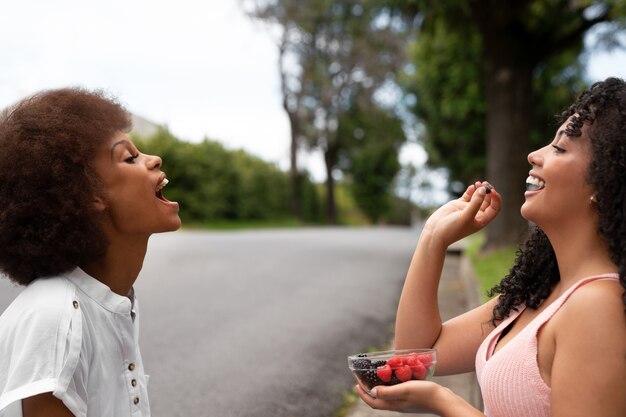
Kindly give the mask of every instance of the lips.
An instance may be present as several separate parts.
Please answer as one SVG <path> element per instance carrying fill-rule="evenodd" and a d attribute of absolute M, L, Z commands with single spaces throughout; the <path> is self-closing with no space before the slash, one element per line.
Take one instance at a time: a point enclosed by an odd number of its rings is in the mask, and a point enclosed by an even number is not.
<path fill-rule="evenodd" d="M 542 180 L 530 174 L 526 180 L 526 187 L 527 191 L 537 191 L 543 189 L 545 186 L 545 182 Z"/>

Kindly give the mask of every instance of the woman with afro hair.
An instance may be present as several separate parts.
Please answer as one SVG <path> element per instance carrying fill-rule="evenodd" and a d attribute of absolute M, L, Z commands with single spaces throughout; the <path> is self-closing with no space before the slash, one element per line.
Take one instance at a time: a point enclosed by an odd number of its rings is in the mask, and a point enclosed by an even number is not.
<path fill-rule="evenodd" d="M 407 275 L 397 311 L 395 345 L 397 349 L 425 347 L 436 348 L 438 353 L 437 374 L 442 375 L 476 371 L 483 398 L 484 411 L 479 411 L 451 391 L 431 381 L 410 381 L 393 386 L 377 386 L 369 393 L 357 386 L 361 398 L 372 407 L 407 412 L 431 412 L 442 416 L 539 417 L 626 417 L 626 296 L 626 85 L 622 79 L 608 78 L 586 90 L 560 118 L 561 124 L 550 144 L 527 155 L 531 168 L 526 182 L 527 190 L 520 214 L 533 225 L 528 240 L 521 246 L 511 271 L 491 292 L 496 297 L 476 308 L 442 324 L 437 303 L 437 292 L 446 249 L 450 244 L 485 227 L 499 212 L 502 198 L 488 182 L 478 182 L 468 187 L 463 196 L 444 205 L 429 218 L 423 230 Z"/>
<path fill-rule="evenodd" d="M 0 115 L 0 273 L 25 288 L 0 317 L 0 416 L 48 417 L 67 416 L 150 416 L 147 382 L 138 345 L 138 304 L 132 287 L 141 269 L 150 234 L 179 229 L 178 204 L 163 198 L 162 188 L 168 183 L 159 157 L 140 153 L 127 134 L 131 126 L 129 113 L 114 99 L 103 93 L 74 88 L 41 92 L 21 101 Z"/>

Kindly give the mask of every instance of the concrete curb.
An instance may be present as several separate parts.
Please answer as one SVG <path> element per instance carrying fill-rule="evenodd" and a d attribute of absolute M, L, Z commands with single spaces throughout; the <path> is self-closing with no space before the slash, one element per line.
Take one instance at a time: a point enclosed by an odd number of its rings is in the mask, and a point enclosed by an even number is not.
<path fill-rule="evenodd" d="M 442 311 L 442 318 L 445 320 L 477 306 L 482 302 L 477 279 L 468 257 L 463 254 L 467 245 L 467 241 L 463 240 L 451 246 L 446 255 L 439 292 L 440 307 Z M 432 378 L 436 382 L 447 387 L 481 411 L 483 407 L 481 394 L 474 372 L 470 373 Z M 417 415 L 396 412 L 373 410 L 359 399 L 346 413 L 345 417 L 394 417 Z M 419 414 L 419 416 L 436 417 L 431 414 Z"/>

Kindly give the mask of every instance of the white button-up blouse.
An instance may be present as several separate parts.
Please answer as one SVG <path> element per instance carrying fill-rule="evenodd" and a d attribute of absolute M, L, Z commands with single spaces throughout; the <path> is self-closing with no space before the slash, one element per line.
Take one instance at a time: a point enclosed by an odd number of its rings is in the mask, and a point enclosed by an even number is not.
<path fill-rule="evenodd" d="M 104 284 L 77 268 L 71 272 L 59 277 L 38 279 L 26 287 L 0 317 L 0 417 L 12 406 L 19 405 L 21 399 L 50 391 L 77 417 L 125 416 L 140 417 L 150 416 L 147 389 L 148 378 L 145 374 L 138 344 L 138 304 L 132 293 L 129 297 L 119 296 Z"/>

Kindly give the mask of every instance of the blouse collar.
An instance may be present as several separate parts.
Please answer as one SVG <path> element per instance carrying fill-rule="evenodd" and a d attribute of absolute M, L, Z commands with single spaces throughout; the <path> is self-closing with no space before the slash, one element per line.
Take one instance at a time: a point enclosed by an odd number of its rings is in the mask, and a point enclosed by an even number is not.
<path fill-rule="evenodd" d="M 79 266 L 65 276 L 87 296 L 105 309 L 115 313 L 130 314 L 134 303 L 134 290 L 131 288 L 128 296 L 122 296 L 114 292 L 106 285 L 100 281 L 84 272 Z"/>

